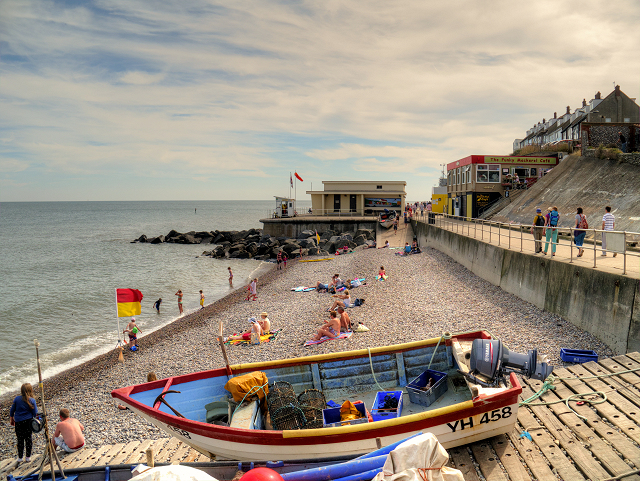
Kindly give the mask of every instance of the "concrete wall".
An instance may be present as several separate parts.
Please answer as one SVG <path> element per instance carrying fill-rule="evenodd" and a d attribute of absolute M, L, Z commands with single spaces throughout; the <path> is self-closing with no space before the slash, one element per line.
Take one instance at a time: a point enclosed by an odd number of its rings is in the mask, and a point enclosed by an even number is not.
<path fill-rule="evenodd" d="M 569 264 L 518 252 L 511 251 L 420 222 L 413 221 L 414 232 L 421 247 L 432 247 L 448 255 L 480 277 L 538 307 L 559 315 L 603 341 L 617 354 L 640 350 L 640 296 L 638 280 L 589 268 Z"/>
<path fill-rule="evenodd" d="M 311 220 L 307 217 L 303 219 L 292 218 L 278 219 L 264 219 L 260 221 L 263 223 L 263 233 L 269 235 L 276 237 L 297 237 L 302 231 L 307 230 L 317 231 L 320 235 L 326 231 L 331 230 L 339 232 L 352 232 L 362 228 L 375 230 L 378 224 L 377 220 L 373 219 L 371 221 L 355 220 L 347 218 L 338 220 L 334 219 L 324 219 L 320 218 Z"/>

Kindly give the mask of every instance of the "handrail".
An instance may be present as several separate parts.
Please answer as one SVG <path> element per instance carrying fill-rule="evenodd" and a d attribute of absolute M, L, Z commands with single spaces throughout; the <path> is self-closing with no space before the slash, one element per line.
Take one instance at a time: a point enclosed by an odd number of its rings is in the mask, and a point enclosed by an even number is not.
<path fill-rule="evenodd" d="M 322 216 L 327 217 L 331 216 L 342 217 L 368 217 L 377 218 L 380 211 L 375 211 L 370 214 L 364 213 L 361 211 L 354 211 L 350 209 L 341 209 L 337 210 L 333 209 L 310 209 L 299 211 L 295 211 L 290 215 L 284 216 L 282 217 L 278 216 L 276 212 L 272 210 L 268 210 L 267 213 L 266 218 L 283 218 L 306 217 L 310 216 L 317 217 Z M 399 208 L 395 210 L 399 212 Z"/>
<path fill-rule="evenodd" d="M 597 251 L 604 257 L 609 251 L 615 255 L 622 254 L 623 262 L 623 275 L 626 275 L 627 256 L 640 257 L 640 249 L 631 248 L 627 245 L 636 243 L 640 237 L 640 232 L 618 231 L 608 231 L 593 228 L 585 229 L 577 229 L 573 227 L 563 227 L 557 226 L 551 227 L 537 226 L 510 222 L 506 223 L 482 219 L 438 213 L 435 218 L 434 226 L 470 237 L 479 238 L 484 241 L 486 229 L 488 236 L 488 242 L 491 243 L 493 235 L 498 235 L 498 245 L 502 245 L 502 238 L 508 238 L 508 247 L 511 248 L 512 238 L 512 231 L 517 231 L 520 238 L 520 252 L 530 252 L 535 251 L 535 243 L 540 242 L 540 248 L 543 244 L 548 248 L 551 244 L 551 252 L 553 257 L 558 246 L 570 247 L 570 264 L 574 261 L 574 250 L 579 248 L 575 245 L 574 235 L 576 230 L 585 231 L 591 234 L 589 240 L 583 239 L 583 255 L 587 254 L 586 244 L 592 244 L 593 248 L 588 250 L 593 252 L 593 267 L 597 268 Z M 533 233 L 533 229 L 542 229 L 545 236 L 547 229 L 551 231 L 549 238 L 543 237 L 539 240 L 530 237 Z M 413 215 L 416 221 L 428 223 L 428 216 L 418 213 Z M 617 250 L 606 247 L 608 236 L 623 236 L 623 240 L 615 237 L 609 239 L 609 243 L 618 248 Z M 603 242 L 597 239 L 604 239 L 604 248 Z M 473 233 L 470 225 L 473 224 Z M 508 232 L 503 232 L 504 228 Z M 558 231 L 555 235 L 553 231 Z"/>

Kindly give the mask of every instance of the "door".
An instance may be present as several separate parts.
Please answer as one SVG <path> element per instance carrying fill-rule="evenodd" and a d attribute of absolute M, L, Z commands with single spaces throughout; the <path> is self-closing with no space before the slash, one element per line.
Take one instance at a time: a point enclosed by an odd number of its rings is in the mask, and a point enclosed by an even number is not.
<path fill-rule="evenodd" d="M 357 199 L 356 195 L 350 195 L 350 212 L 354 213 L 356 212 L 357 202 L 356 198 Z"/>
<path fill-rule="evenodd" d="M 340 206 L 341 204 L 340 199 L 341 195 L 339 194 L 334 194 L 334 212 L 340 212 Z"/>

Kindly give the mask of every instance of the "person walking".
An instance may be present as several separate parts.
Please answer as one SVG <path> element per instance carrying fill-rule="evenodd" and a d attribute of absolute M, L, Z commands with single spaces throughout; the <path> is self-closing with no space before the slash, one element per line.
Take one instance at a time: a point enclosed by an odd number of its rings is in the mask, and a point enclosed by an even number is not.
<path fill-rule="evenodd" d="M 576 246 L 579 250 L 577 257 L 582 257 L 584 252 L 583 245 L 584 239 L 586 235 L 586 230 L 588 227 L 588 225 L 586 217 L 583 213 L 583 209 L 578 206 L 575 220 L 574 241 Z"/>
<path fill-rule="evenodd" d="M 627 144 L 625 136 L 623 135 L 621 131 L 618 132 L 619 136 L 619 140 L 621 145 L 621 151 L 624 153 L 626 153 L 627 149 Z"/>
<path fill-rule="evenodd" d="M 536 210 L 536 215 L 533 220 L 533 223 L 531 229 L 531 233 L 534 237 L 535 249 L 535 254 L 542 252 L 542 239 L 544 228 L 546 222 L 545 217 L 541 214 L 542 210 L 538 207 Z"/>
<path fill-rule="evenodd" d="M 228 267 L 229 279 L 229 283 L 230 287 L 233 287 L 233 273 L 231 267 Z"/>
<path fill-rule="evenodd" d="M 14 426 L 17 439 L 17 453 L 19 462 L 25 461 L 30 462 L 32 447 L 32 433 L 31 422 L 38 412 L 32 386 L 28 383 L 24 383 L 21 387 L 21 395 L 16 397 L 10 409 L 10 424 Z M 22 457 L 25 450 L 26 458 Z"/>
<path fill-rule="evenodd" d="M 602 221 L 602 230 L 605 231 L 613 231 L 615 227 L 615 216 L 611 212 L 611 206 L 606 206 Z M 606 256 L 606 233 L 602 232 L 602 256 Z M 613 257 L 617 256 L 617 252 L 613 252 Z"/>
<path fill-rule="evenodd" d="M 179 289 L 175 294 L 177 297 L 178 295 L 178 301 L 179 313 L 182 314 L 183 314 L 183 294 L 181 290 Z"/>
<path fill-rule="evenodd" d="M 393 223 L 394 235 L 398 234 L 397 233 L 398 227 L 398 220 L 397 216 L 396 216 Z"/>
<path fill-rule="evenodd" d="M 277 254 L 276 263 L 277 261 L 277 269 L 280 270 L 282 269 L 281 262 L 282 264 L 282 252 L 280 249 Z"/>
<path fill-rule="evenodd" d="M 548 207 L 548 212 L 545 218 L 545 232 L 546 240 L 544 250 L 544 254 L 546 255 L 548 251 L 549 242 L 551 238 L 551 255 L 554 256 L 556 251 L 558 235 L 558 231 L 557 227 L 559 222 L 559 213 L 556 206 Z"/>
<path fill-rule="evenodd" d="M 204 309 L 204 303 L 205 297 L 202 290 L 199 291 L 200 295 L 200 301 L 201 309 Z"/>

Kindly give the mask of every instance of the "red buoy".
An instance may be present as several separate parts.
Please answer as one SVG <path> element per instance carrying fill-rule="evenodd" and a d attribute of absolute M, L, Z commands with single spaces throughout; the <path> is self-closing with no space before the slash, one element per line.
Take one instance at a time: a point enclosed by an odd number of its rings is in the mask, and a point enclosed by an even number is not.
<path fill-rule="evenodd" d="M 249 470 L 241 477 L 241 481 L 284 481 L 280 474 L 273 470 L 265 467 L 260 467 Z"/>

